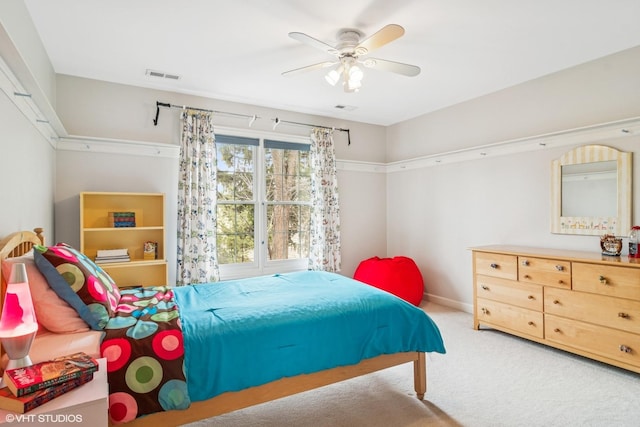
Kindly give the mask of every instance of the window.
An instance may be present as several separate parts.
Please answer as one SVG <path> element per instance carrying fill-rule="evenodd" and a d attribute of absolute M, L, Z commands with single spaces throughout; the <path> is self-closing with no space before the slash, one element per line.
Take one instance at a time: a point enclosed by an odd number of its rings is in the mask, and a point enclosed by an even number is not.
<path fill-rule="evenodd" d="M 217 248 L 222 278 L 270 273 L 270 269 L 276 271 L 306 269 L 309 252 L 310 200 L 310 182 L 309 141 L 302 139 L 298 141 L 267 139 L 260 137 L 251 137 L 222 134 L 216 134 L 217 160 Z"/>

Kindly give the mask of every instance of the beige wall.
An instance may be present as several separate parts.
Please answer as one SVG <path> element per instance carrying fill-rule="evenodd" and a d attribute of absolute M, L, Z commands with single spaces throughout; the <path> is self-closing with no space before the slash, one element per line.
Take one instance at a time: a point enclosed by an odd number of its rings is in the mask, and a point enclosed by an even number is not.
<path fill-rule="evenodd" d="M 13 231 L 43 227 L 48 241 L 54 240 L 54 217 L 53 202 L 55 191 L 55 150 L 49 142 L 35 127 L 33 123 L 16 107 L 13 87 L 3 86 L 0 97 L 0 180 L 2 187 L 0 194 L 0 236 L 3 237 Z M 6 66 L 16 74 L 28 69 L 38 80 L 38 85 L 45 94 L 42 98 L 51 99 L 55 98 L 53 69 L 36 34 L 23 2 L 19 0 L 5 0 L 0 3 L 0 56 Z M 25 86 L 36 81 L 32 75 L 27 82 L 22 82 Z M 23 61 L 24 57 L 29 61 L 29 66 Z"/>
<path fill-rule="evenodd" d="M 20 230 L 31 230 L 36 227 L 44 227 L 47 240 L 52 241 L 54 234 L 54 218 L 53 203 L 55 188 L 55 150 L 33 127 L 6 97 L 4 93 L 0 92 L 0 166 L 0 181 L 2 185 L 0 193 L 0 236 L 3 237 L 12 232 Z"/>
<path fill-rule="evenodd" d="M 638 99 L 640 88 L 640 46 L 515 86 L 388 127 L 387 152 L 387 161 L 394 161 L 465 148 L 581 127 L 623 119 L 640 116 L 640 103 Z"/>

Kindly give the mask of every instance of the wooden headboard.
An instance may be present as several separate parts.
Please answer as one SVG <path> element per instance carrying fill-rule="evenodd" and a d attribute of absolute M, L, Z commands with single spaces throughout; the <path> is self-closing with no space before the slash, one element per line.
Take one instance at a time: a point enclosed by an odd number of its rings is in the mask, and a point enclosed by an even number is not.
<path fill-rule="evenodd" d="M 38 244 L 44 244 L 43 228 L 36 228 L 32 231 L 20 231 L 12 233 L 0 241 L 0 260 L 2 259 L 24 255 L 32 249 L 33 245 Z"/>

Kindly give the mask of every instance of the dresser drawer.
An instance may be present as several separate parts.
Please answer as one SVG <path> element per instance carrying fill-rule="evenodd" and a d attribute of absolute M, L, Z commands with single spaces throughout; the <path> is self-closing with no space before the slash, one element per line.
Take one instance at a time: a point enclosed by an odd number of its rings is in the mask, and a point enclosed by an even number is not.
<path fill-rule="evenodd" d="M 518 273 L 518 278 L 521 282 L 534 283 L 541 285 L 552 286 L 571 289 L 571 262 L 565 261 L 551 259 L 519 256 L 518 259 L 519 266 Z"/>
<path fill-rule="evenodd" d="M 640 300 L 640 268 L 612 266 L 606 266 L 594 264 L 575 262 L 573 265 L 573 289 L 581 291 L 636 300 Z"/>
<path fill-rule="evenodd" d="M 529 284 L 488 276 L 476 275 L 476 292 L 477 297 L 506 303 L 533 310 L 542 311 L 543 307 L 543 294 L 541 285 Z"/>
<path fill-rule="evenodd" d="M 561 289 L 546 287 L 544 291 L 544 309 L 546 313 L 622 330 L 634 333 L 640 334 L 640 301 L 629 300 Z"/>
<path fill-rule="evenodd" d="M 640 367 L 640 336 L 638 335 L 588 323 L 563 318 L 552 315 L 545 314 L 545 336 L 547 340 L 592 353 L 624 363 Z"/>
<path fill-rule="evenodd" d="M 542 313 L 486 299 L 477 298 L 477 316 L 480 323 L 485 323 L 490 326 L 505 328 L 513 332 L 539 338 L 543 338 L 544 328 L 543 315 Z"/>
<path fill-rule="evenodd" d="M 517 256 L 492 253 L 474 252 L 474 259 L 475 273 L 483 275 L 502 278 L 506 279 L 517 280 L 518 275 Z"/>

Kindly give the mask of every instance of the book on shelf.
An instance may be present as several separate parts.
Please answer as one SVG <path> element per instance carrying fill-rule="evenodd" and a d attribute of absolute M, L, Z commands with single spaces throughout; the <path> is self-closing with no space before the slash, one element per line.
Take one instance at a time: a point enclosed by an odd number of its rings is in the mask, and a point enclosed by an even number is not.
<path fill-rule="evenodd" d="M 109 212 L 109 223 L 111 227 L 136 227 L 135 212 Z"/>
<path fill-rule="evenodd" d="M 79 377 L 85 374 L 92 373 L 98 370 L 99 366 L 97 360 L 83 352 L 79 352 L 73 354 L 34 364 L 29 366 L 5 370 L 3 378 L 6 385 L 13 394 L 18 397 L 68 381 Z"/>
<path fill-rule="evenodd" d="M 95 258 L 95 262 L 99 264 L 104 263 L 128 262 L 129 262 L 130 258 L 127 254 L 126 256 L 108 257 L 97 257 Z"/>
<path fill-rule="evenodd" d="M 130 257 L 128 253 L 128 249 L 124 248 L 125 249 L 118 249 L 98 250 L 95 259 L 95 263 L 107 263 L 126 262 L 130 262 Z"/>
<path fill-rule="evenodd" d="M 128 249 L 126 248 L 119 248 L 117 249 L 101 249 L 97 250 L 97 257 L 111 257 L 124 256 L 128 256 Z"/>
<path fill-rule="evenodd" d="M 128 258 L 116 259 L 97 259 L 95 260 L 96 264 L 108 264 L 113 263 L 130 262 L 130 258 L 126 257 Z"/>
<path fill-rule="evenodd" d="M 16 397 L 8 387 L 4 387 L 0 389 L 0 409 L 2 409 L 18 413 L 25 413 L 34 409 L 92 380 L 94 373 L 90 372 L 78 377 L 31 393 Z"/>

